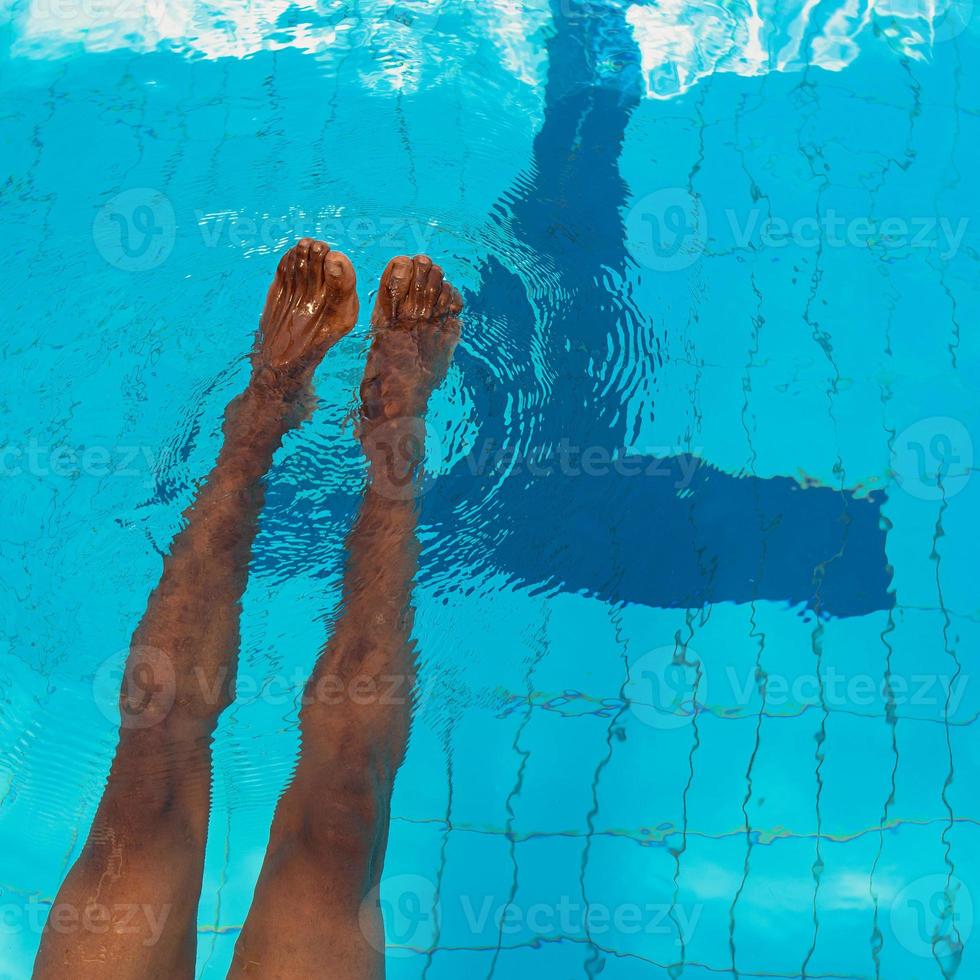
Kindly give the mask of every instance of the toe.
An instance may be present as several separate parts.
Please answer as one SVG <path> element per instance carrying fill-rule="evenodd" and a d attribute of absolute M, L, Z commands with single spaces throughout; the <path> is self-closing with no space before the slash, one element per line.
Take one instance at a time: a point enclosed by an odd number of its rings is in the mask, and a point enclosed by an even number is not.
<path fill-rule="evenodd" d="M 296 288 L 304 291 L 307 284 L 310 260 L 310 250 L 313 243 L 313 239 L 305 238 L 299 241 L 292 251 L 292 277 Z"/>
<path fill-rule="evenodd" d="M 439 317 L 443 317 L 449 314 L 453 291 L 453 287 L 450 283 L 443 281 L 438 298 L 435 305 L 435 315 Z"/>
<path fill-rule="evenodd" d="M 431 259 L 425 255 L 416 255 L 413 260 L 413 279 L 411 291 L 411 303 L 414 308 L 414 315 L 421 318 L 427 316 L 426 305 L 426 292 L 428 277 L 433 266 Z"/>
<path fill-rule="evenodd" d="M 332 252 L 327 243 L 317 240 L 313 240 L 309 246 L 310 262 L 316 264 L 320 264 L 322 274 L 324 264 Z"/>
<path fill-rule="evenodd" d="M 423 294 L 424 298 L 424 306 L 423 315 L 427 318 L 436 315 L 439 301 L 444 283 L 444 273 L 441 267 L 434 264 L 430 268 Z"/>
<path fill-rule="evenodd" d="M 292 284 L 295 277 L 297 263 L 299 255 L 299 244 L 291 248 L 282 256 L 277 269 L 277 277 L 281 279 L 284 284 Z"/>
<path fill-rule="evenodd" d="M 351 260 L 342 252 L 331 252 L 326 258 L 325 266 L 328 279 L 339 292 L 344 293 L 350 292 L 355 288 L 356 280 L 355 272 Z"/>
<path fill-rule="evenodd" d="M 412 258 L 416 283 L 424 284 L 433 265 L 432 260 L 426 255 L 420 254 Z"/>
<path fill-rule="evenodd" d="M 326 280 L 325 262 L 330 252 L 329 246 L 321 241 L 313 240 L 309 246 L 308 252 L 309 256 L 308 283 L 313 295 L 319 295 L 323 290 Z"/>
<path fill-rule="evenodd" d="M 380 311 L 385 317 L 392 319 L 396 317 L 405 305 L 412 281 L 413 267 L 412 259 L 406 256 L 398 256 L 391 260 L 382 278 L 379 290 L 378 300 Z"/>
<path fill-rule="evenodd" d="M 454 286 L 452 289 L 452 296 L 450 306 L 450 312 L 455 315 L 460 313 L 463 311 L 465 304 L 460 292 Z"/>

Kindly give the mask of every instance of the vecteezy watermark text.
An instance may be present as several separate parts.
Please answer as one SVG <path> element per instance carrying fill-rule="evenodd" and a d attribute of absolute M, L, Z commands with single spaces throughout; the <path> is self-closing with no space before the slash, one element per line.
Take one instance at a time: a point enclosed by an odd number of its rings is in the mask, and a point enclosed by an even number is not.
<path fill-rule="evenodd" d="M 93 675 L 92 690 L 96 705 L 106 719 L 126 729 L 147 729 L 163 723 L 171 716 L 177 704 L 201 714 L 217 714 L 233 700 L 240 704 L 258 702 L 280 709 L 341 706 L 394 708 L 422 704 L 427 694 L 424 682 L 419 682 L 413 672 L 380 674 L 317 672 L 311 677 L 299 667 L 290 672 L 254 676 L 243 670 L 234 673 L 230 668 L 207 669 L 199 664 L 185 664 L 159 648 L 135 645 L 117 652 L 102 663 Z"/>
<path fill-rule="evenodd" d="M 757 206 L 744 211 L 733 208 L 716 208 L 714 202 L 681 187 L 661 189 L 638 199 L 626 216 L 627 245 L 638 264 L 659 272 L 686 270 L 705 255 L 733 249 L 868 249 L 880 252 L 932 249 L 943 262 L 951 260 L 960 250 L 970 227 L 970 218 L 944 215 L 897 215 L 878 217 L 844 214 L 832 207 L 811 214 L 786 217 Z"/>
<path fill-rule="evenodd" d="M 348 249 L 360 250 L 375 247 L 388 251 L 413 254 L 427 252 L 438 227 L 437 222 L 393 213 L 349 216 L 326 209 L 312 212 L 295 206 L 280 214 L 224 209 L 197 208 L 179 215 L 169 197 L 155 188 L 134 188 L 116 195 L 98 209 L 93 222 L 92 234 L 97 250 L 111 266 L 127 272 L 148 272 L 164 264 L 176 248 L 179 228 L 196 228 L 204 247 L 210 249 L 222 247 L 246 250 L 261 248 L 275 250 L 306 237 L 318 238 Z"/>
<path fill-rule="evenodd" d="M 887 249 L 935 249 L 944 262 L 957 254 L 969 227 L 969 219 L 964 217 L 955 221 L 945 216 L 889 217 L 878 219 L 867 217 L 845 217 L 832 208 L 818 215 L 801 217 L 792 221 L 767 215 L 755 208 L 741 220 L 736 210 L 728 209 L 725 213 L 736 247 L 744 248 L 756 241 L 766 248 L 783 248 L 793 245 L 803 248 L 817 248 L 821 246 L 834 249 L 878 246 Z"/>
<path fill-rule="evenodd" d="M 704 905 L 656 902 L 619 902 L 612 904 L 596 901 L 584 901 L 581 896 L 558 895 L 552 900 L 525 903 L 503 900 L 492 894 L 462 894 L 451 897 L 440 896 L 431 880 L 418 875 L 405 874 L 388 877 L 368 895 L 362 904 L 359 917 L 362 934 L 375 949 L 395 957 L 411 955 L 413 950 L 429 946 L 439 930 L 451 902 L 453 907 L 452 922 L 473 937 L 513 937 L 517 936 L 583 938 L 642 936 L 663 937 L 679 946 L 689 943 L 694 936 L 702 917 Z"/>
<path fill-rule="evenodd" d="M 83 476 L 102 478 L 112 477 L 149 479 L 155 470 L 156 462 L 151 448 L 144 445 L 94 445 L 85 447 L 62 444 L 49 445 L 33 438 L 23 445 L 11 444 L 0 446 L 0 478 L 27 476 L 46 478 L 71 479 Z"/>
<path fill-rule="evenodd" d="M 581 446 L 564 437 L 553 446 L 536 448 L 501 444 L 491 439 L 485 441 L 466 456 L 466 465 L 472 476 L 495 476 L 503 474 L 525 473 L 534 478 L 546 478 L 551 476 L 599 478 L 614 475 L 626 478 L 640 477 L 670 479 L 677 490 L 688 489 L 702 461 L 698 456 L 679 449 L 672 453 L 668 447 L 658 447 L 643 452 L 622 448 L 612 449 L 600 445 Z"/>
<path fill-rule="evenodd" d="M 325 211 L 309 213 L 299 209 L 292 209 L 283 215 L 251 214 L 230 211 L 212 214 L 196 209 L 195 216 L 204 246 L 214 248 L 224 245 L 245 249 L 263 246 L 271 249 L 307 236 L 333 243 L 339 243 L 340 247 L 360 250 L 373 247 L 414 254 L 427 252 L 436 229 L 435 225 L 401 215 L 369 217 L 346 217 Z"/>
<path fill-rule="evenodd" d="M 45 930 L 61 935 L 118 935 L 143 936 L 142 946 L 153 947 L 161 938 L 171 911 L 171 905 L 155 906 L 143 903 L 116 903 L 110 905 L 94 902 L 81 907 L 70 903 L 60 902 L 52 906 L 33 897 L 25 903 L 8 903 L 0 905 L 0 935 L 14 935 L 25 932 L 39 935 Z"/>
<path fill-rule="evenodd" d="M 718 664 L 709 666 L 694 649 L 665 646 L 651 650 L 631 663 L 624 695 L 631 713 L 640 723 L 665 731 L 689 725 L 701 711 L 728 718 L 757 714 L 763 707 L 770 714 L 796 714 L 811 707 L 864 714 L 884 714 L 887 708 L 909 715 L 926 713 L 934 717 L 948 717 L 958 713 L 971 686 L 971 676 L 964 672 L 893 671 L 876 674 L 845 670 L 831 664 L 821 671 L 804 670 L 794 673 Z"/>

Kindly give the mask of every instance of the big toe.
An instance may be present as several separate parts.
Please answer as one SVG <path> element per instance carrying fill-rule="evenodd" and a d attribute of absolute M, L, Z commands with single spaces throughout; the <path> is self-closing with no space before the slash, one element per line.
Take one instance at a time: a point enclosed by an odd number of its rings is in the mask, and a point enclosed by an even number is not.
<path fill-rule="evenodd" d="M 405 311 L 413 282 L 413 260 L 407 256 L 397 256 L 390 261 L 382 277 L 378 295 L 378 308 L 383 317 L 392 321 Z"/>

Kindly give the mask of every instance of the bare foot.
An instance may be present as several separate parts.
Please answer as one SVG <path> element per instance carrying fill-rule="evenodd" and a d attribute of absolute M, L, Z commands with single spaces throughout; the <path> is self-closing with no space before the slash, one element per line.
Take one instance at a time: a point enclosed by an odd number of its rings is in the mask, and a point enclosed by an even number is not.
<path fill-rule="evenodd" d="M 444 379 L 460 334 L 459 315 L 464 306 L 460 294 L 444 277 L 443 270 L 426 256 L 398 256 L 391 261 L 383 275 L 372 320 L 373 340 L 361 388 L 362 404 L 362 438 L 383 423 L 401 419 L 415 419 L 423 414 L 431 393 Z"/>
<path fill-rule="evenodd" d="M 277 447 L 284 434 L 300 425 L 311 416 L 316 403 L 311 383 L 313 374 L 326 352 L 355 326 L 359 310 L 354 270 L 348 258 L 320 241 L 304 238 L 283 256 L 269 291 L 252 355 L 253 375 L 245 391 L 226 410 L 224 429 L 226 443 Z M 269 468 L 263 452 L 238 453 L 221 471 L 222 489 L 255 487 L 257 479 Z"/>
<path fill-rule="evenodd" d="M 325 242 L 304 238 L 283 257 L 269 291 L 253 358 L 256 377 L 289 387 L 304 387 L 327 350 L 350 331 L 356 322 L 359 309 L 354 269 L 346 255 L 332 251 Z"/>

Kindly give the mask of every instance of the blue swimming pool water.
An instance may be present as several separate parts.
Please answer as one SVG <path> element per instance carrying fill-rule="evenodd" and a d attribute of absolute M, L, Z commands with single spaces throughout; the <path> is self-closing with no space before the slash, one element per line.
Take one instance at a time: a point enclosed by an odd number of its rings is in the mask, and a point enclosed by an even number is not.
<path fill-rule="evenodd" d="M 0 977 L 28 977 L 47 908 L 87 832 L 115 746 L 120 661 L 183 510 L 216 454 L 224 405 L 245 380 L 244 359 L 277 255 L 301 235 L 319 235 L 349 253 L 359 272 L 363 310 L 389 257 L 426 250 L 440 259 L 469 302 L 463 347 L 433 410 L 416 630 L 424 671 L 410 755 L 399 777 L 384 888 L 390 978 L 924 977 L 980 977 L 974 903 L 980 878 L 976 656 L 980 617 L 973 574 L 980 482 L 974 477 L 978 368 L 978 24 L 970 2 L 511 2 L 125 4 L 6 2 L 1 67 L 3 301 L 0 511 Z M 368 330 L 365 315 L 317 375 L 322 409 L 279 453 L 245 604 L 239 701 L 223 717 L 216 743 L 214 811 L 200 919 L 199 977 L 223 976 L 258 873 L 273 807 L 297 757 L 296 698 L 329 625 L 363 469 L 348 425 Z"/>

